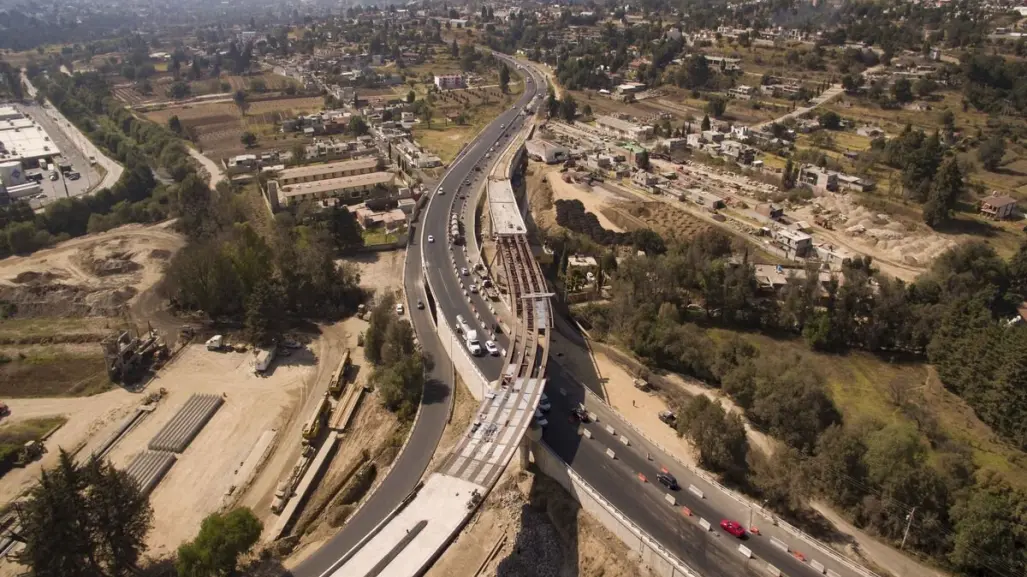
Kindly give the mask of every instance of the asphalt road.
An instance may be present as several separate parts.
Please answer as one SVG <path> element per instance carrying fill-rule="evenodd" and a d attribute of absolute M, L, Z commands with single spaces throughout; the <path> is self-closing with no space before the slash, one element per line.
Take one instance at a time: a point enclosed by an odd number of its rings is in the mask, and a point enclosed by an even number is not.
<path fill-rule="evenodd" d="M 434 361 L 424 392 L 420 412 L 407 444 L 387 476 L 368 500 L 346 524 L 341 531 L 291 572 L 298 577 L 319 577 L 333 570 L 340 558 L 354 547 L 411 493 L 429 464 L 448 420 L 454 384 L 452 364 L 437 336 L 429 306 L 422 310 L 409 306 L 408 311 L 422 348 Z M 469 188 L 461 184 L 468 179 L 481 180 L 488 172 L 488 165 L 499 157 L 489 151 L 511 127 L 518 110 L 522 109 L 534 95 L 534 83 L 528 85 L 515 107 L 498 117 L 482 131 L 450 168 L 439 187 L 447 193 L 432 199 L 417 225 L 424 231 L 408 248 L 405 267 L 405 288 L 411 306 L 421 298 L 428 302 L 421 267 L 421 250 L 425 248 L 430 262 L 444 262 L 446 266 L 429 267 L 436 287 L 445 287 L 437 296 L 447 313 L 454 316 L 462 311 L 466 319 L 474 319 L 458 284 L 449 258 L 447 237 L 449 217 L 454 201 L 461 202 L 456 191 L 467 192 Z M 477 359 L 481 366 L 498 375 L 503 361 L 498 357 L 483 356 Z M 428 234 L 435 236 L 435 243 L 420 240 Z M 483 301 L 478 299 L 475 304 L 488 313 Z M 501 347 L 506 345 L 504 336 L 500 338 Z M 476 165 L 481 165 L 481 172 L 473 170 Z"/>
<path fill-rule="evenodd" d="M 741 541 L 719 529 L 720 520 L 728 519 L 749 525 L 749 508 L 705 482 L 636 434 L 606 404 L 586 396 L 577 380 L 563 373 L 557 362 L 550 362 L 548 391 L 554 406 L 550 425 L 544 433 L 544 441 L 580 475 L 617 508 L 686 563 L 709 577 L 734 577 L 758 572 L 737 550 Z M 475 172 L 468 173 L 462 166 L 442 182 L 446 195 L 433 199 L 450 207 L 446 212 L 434 205 L 424 219 L 421 235 L 434 234 L 435 243 L 423 245 L 429 266 L 428 270 L 442 314 L 450 314 L 450 323 L 458 313 L 468 320 L 470 309 L 453 268 L 445 238 L 454 201 L 461 204 L 462 199 L 452 197 L 462 180 L 461 175 L 471 174 L 473 187 Z M 754 515 L 754 524 L 761 527 L 762 535 L 749 537 L 743 542 L 758 558 L 775 566 L 790 577 L 819 574 L 807 564 L 770 543 L 770 537 L 775 537 L 846 577 L 856 575 L 850 569 L 817 552 L 810 546 Z M 641 472 L 654 482 L 661 467 L 666 467 L 686 489 L 692 483 L 704 492 L 702 500 L 684 489 L 674 492 L 679 506 L 668 505 L 662 485 L 641 482 L 637 475 Z M 492 123 L 468 153 L 469 157 L 479 158 L 504 130 L 498 125 L 507 124 L 514 131 L 524 118 L 508 112 Z M 587 425 L 594 435 L 592 440 L 584 440 L 577 425 L 573 426 L 565 418 L 571 405 L 584 401 L 588 409 L 598 414 L 603 425 Z M 494 380 L 502 373 L 502 361 L 495 358 L 477 357 L 475 363 L 486 379 Z M 472 300 L 487 324 L 494 321 L 481 300 L 472 295 Z M 607 424 L 612 425 L 616 433 L 628 436 L 631 444 L 627 447 L 604 429 Z M 705 532 L 697 524 L 699 516 L 714 524 L 714 531 Z M 467 266 L 461 249 L 454 252 L 457 268 Z M 604 454 L 607 447 L 613 447 L 619 457 L 613 461 Z M 537 90 L 545 80 L 539 75 L 530 86 Z M 686 517 L 680 506 L 689 506 L 694 516 Z M 561 388 L 570 396 L 565 399 L 560 393 Z M 498 146 L 493 154 L 498 154 L 502 147 Z"/>

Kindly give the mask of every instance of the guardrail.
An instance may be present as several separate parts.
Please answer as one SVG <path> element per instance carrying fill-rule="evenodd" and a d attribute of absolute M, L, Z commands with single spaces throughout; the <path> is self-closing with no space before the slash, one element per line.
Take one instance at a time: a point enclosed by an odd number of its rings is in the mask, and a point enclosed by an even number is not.
<path fill-rule="evenodd" d="M 808 534 L 788 523 L 768 510 L 733 490 L 721 484 L 712 475 L 681 460 L 672 452 L 650 437 L 638 428 L 611 406 L 587 387 L 581 386 L 591 398 L 604 405 L 626 425 L 635 434 L 644 439 L 676 462 L 676 463 L 737 502 L 758 512 L 763 517 L 832 559 L 852 571 L 865 577 L 880 577 L 879 575 L 849 560 Z"/>

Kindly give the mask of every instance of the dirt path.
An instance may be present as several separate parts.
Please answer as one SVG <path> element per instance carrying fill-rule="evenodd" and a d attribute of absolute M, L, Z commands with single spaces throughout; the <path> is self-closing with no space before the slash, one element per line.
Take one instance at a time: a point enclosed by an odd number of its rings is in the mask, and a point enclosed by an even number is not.
<path fill-rule="evenodd" d="M 565 182 L 561 177 L 561 173 L 555 170 L 547 173 L 546 178 L 553 191 L 553 200 L 580 200 L 587 211 L 593 213 L 604 228 L 617 232 L 623 232 L 623 229 L 615 224 L 603 214 L 603 209 L 612 205 L 616 202 L 612 194 L 601 191 L 596 187 L 590 191 L 577 184 Z"/>
<path fill-rule="evenodd" d="M 200 164 L 207 173 L 207 182 L 209 187 L 214 190 L 218 182 L 225 178 L 225 174 L 223 168 L 216 162 L 207 157 L 192 147 L 187 147 L 190 156 Z"/>

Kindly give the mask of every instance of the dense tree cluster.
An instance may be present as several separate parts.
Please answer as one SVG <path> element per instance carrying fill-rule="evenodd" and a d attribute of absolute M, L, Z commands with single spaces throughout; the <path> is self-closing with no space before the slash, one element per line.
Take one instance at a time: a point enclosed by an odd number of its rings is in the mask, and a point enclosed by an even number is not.
<path fill-rule="evenodd" d="M 365 358 L 375 367 L 370 382 L 378 389 L 382 403 L 389 410 L 395 412 L 401 421 L 408 422 L 414 417 L 425 385 L 425 373 L 429 361 L 415 343 L 413 329 L 409 321 L 400 318 L 395 311 L 396 299 L 391 293 L 381 296 L 369 316 L 369 325 L 364 336 Z"/>
<path fill-rule="evenodd" d="M 337 317 L 354 311 L 362 298 L 358 276 L 352 268 L 334 263 L 333 243 L 329 234 L 322 228 L 276 222 L 272 239 L 268 242 L 247 224 L 203 225 L 200 230 L 209 230 L 176 254 L 170 263 L 164 289 L 179 309 L 201 311 L 213 318 L 244 317 L 248 338 L 256 344 L 267 344 L 284 330 L 287 314 L 302 317 Z"/>
<path fill-rule="evenodd" d="M 197 537 L 192 541 L 182 544 L 178 549 L 175 564 L 178 577 L 219 577 L 236 574 L 239 557 L 248 552 L 258 543 L 263 527 L 260 521 L 249 508 L 242 507 L 234 509 L 224 514 L 214 513 L 204 519 Z"/>
<path fill-rule="evenodd" d="M 31 574 L 40 577 L 123 577 L 135 574 L 140 555 L 146 549 L 145 538 L 152 524 L 152 508 L 134 480 L 105 461 L 94 458 L 83 466 L 77 466 L 70 455 L 62 451 L 58 465 L 53 469 L 43 471 L 39 483 L 30 490 L 28 498 L 19 509 L 21 526 L 19 533 L 26 545 L 19 555 L 20 562 L 31 569 Z"/>
<path fill-rule="evenodd" d="M 878 275 L 868 259 L 847 263 L 840 277 L 822 281 L 815 266 L 806 271 L 807 278 L 793 277 L 778 295 L 759 292 L 751 268 L 721 232 L 710 232 L 683 243 L 671 243 L 665 255 L 624 258 L 613 273 L 610 303 L 585 307 L 581 315 L 596 335 L 622 344 L 650 365 L 696 377 L 728 394 L 754 426 L 780 440 L 788 447 L 769 460 L 744 448 L 730 417 L 697 400 L 682 408 L 686 417 L 678 428 L 694 442 L 701 461 L 781 508 L 796 512 L 810 496 L 826 497 L 858 523 L 888 539 L 901 540 L 907 517 L 915 506 L 916 525 L 906 545 L 946 560 L 964 575 L 995 575 L 994 567 L 1027 568 L 1021 545 L 1027 532 L 1014 528 L 1001 539 L 979 529 L 990 525 L 1009 528 L 1027 519 L 1027 493 L 1010 488 L 1003 480 L 976 473 L 966 445 L 947 437 L 930 414 L 909 398 L 922 383 L 894 383 L 892 401 L 910 424 L 882 423 L 871 418 L 845 423 L 827 393 L 825 381 L 811 361 L 770 347 L 757 349 L 745 337 L 709 333 L 691 321 L 738 327 L 755 327 L 780 335 L 802 335 L 811 348 L 835 353 L 854 348 L 930 361 L 946 387 L 964 399 L 997 434 L 1022 450 L 1027 447 L 1027 371 L 1022 368 L 1027 350 L 1027 325 L 1009 322 L 1027 291 L 1027 244 L 1008 263 L 982 242 L 962 245 L 939 257 L 931 270 L 910 284 Z"/>

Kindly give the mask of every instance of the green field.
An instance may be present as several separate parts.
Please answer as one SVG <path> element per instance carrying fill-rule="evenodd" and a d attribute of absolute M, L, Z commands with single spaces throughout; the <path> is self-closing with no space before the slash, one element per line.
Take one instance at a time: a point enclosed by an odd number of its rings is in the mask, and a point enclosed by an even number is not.
<path fill-rule="evenodd" d="M 67 346 L 34 346 L 15 351 L 0 349 L 0 397 L 17 397 L 88 396 L 110 389 L 111 385 L 107 375 L 104 361 L 98 344 Z"/>

